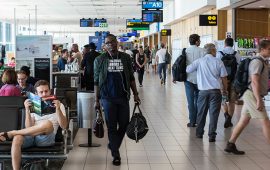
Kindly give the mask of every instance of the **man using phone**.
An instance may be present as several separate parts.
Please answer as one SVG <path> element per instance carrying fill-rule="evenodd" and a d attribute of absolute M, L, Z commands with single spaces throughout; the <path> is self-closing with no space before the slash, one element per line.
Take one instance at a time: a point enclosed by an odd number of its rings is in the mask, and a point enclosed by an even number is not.
<path fill-rule="evenodd" d="M 25 121 L 25 129 L 9 131 L 10 132 L 0 132 L 0 141 L 8 140 L 13 138 L 11 152 L 12 158 L 12 162 L 13 170 L 17 170 L 21 169 L 20 164 L 21 166 L 21 148 L 27 148 L 33 146 L 50 146 L 54 145 L 55 141 L 55 137 L 57 130 L 59 126 L 64 129 L 66 129 L 68 124 L 66 116 L 65 111 L 64 105 L 60 103 L 60 101 L 54 99 L 53 103 L 56 109 L 55 113 L 43 116 L 38 115 L 30 112 L 30 107 L 33 105 L 29 99 L 24 102 L 26 114 Z M 50 92 L 49 83 L 45 80 L 40 80 L 34 85 L 37 95 L 42 98 L 50 96 Z"/>
<path fill-rule="evenodd" d="M 94 62 L 94 80 L 96 96 L 96 109 L 100 109 L 100 101 L 104 109 L 105 114 L 105 118 L 108 129 L 108 134 L 109 142 L 108 147 L 111 151 L 113 159 L 113 165 L 118 166 L 121 164 L 121 159 L 119 149 L 121 145 L 123 139 L 125 135 L 126 129 L 129 122 L 129 111 L 130 88 L 132 89 L 134 97 L 134 102 L 140 102 L 133 72 L 131 59 L 129 55 L 123 52 L 119 52 L 117 46 L 118 42 L 115 36 L 109 33 L 105 40 L 105 48 L 106 52 L 97 57 Z"/>

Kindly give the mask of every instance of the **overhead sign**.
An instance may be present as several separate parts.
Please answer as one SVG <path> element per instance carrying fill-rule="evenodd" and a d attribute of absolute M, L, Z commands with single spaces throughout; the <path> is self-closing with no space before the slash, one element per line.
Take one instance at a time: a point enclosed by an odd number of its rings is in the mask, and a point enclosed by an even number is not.
<path fill-rule="evenodd" d="M 171 29 L 162 29 L 161 32 L 161 36 L 171 36 Z"/>
<path fill-rule="evenodd" d="M 163 22 L 163 11 L 161 10 L 142 10 L 142 21 L 145 22 Z"/>
<path fill-rule="evenodd" d="M 200 15 L 199 18 L 199 26 L 217 26 L 217 15 Z"/>
<path fill-rule="evenodd" d="M 142 9 L 163 9 L 163 1 L 151 0 L 153 1 L 144 1 L 146 0 L 142 1 Z"/>
<path fill-rule="evenodd" d="M 142 20 L 138 19 L 127 19 L 126 22 L 126 28 L 132 28 L 134 30 L 149 30 L 149 27 L 150 23 L 148 22 L 142 22 Z"/>
<path fill-rule="evenodd" d="M 91 19 L 86 19 L 82 18 L 84 19 L 80 19 L 80 27 L 93 27 L 93 20 Z"/>
<path fill-rule="evenodd" d="M 94 27 L 100 27 L 100 24 L 103 23 L 107 23 L 107 20 L 103 18 L 101 19 L 94 19 Z"/>

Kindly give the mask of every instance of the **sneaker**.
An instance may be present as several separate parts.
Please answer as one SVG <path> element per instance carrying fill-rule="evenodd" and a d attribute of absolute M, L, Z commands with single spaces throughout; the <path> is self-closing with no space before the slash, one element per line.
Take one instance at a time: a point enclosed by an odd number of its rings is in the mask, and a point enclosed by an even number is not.
<path fill-rule="evenodd" d="M 232 153 L 236 155 L 243 155 L 246 153 L 244 151 L 240 151 L 237 149 L 235 144 L 233 143 L 228 142 L 226 148 L 224 150 L 225 152 Z"/>
<path fill-rule="evenodd" d="M 194 123 L 189 123 L 188 122 L 187 127 L 196 127 L 196 124 Z"/>
<path fill-rule="evenodd" d="M 163 78 L 162 77 L 161 80 L 161 86 L 164 82 Z"/>
<path fill-rule="evenodd" d="M 122 165 L 121 164 L 121 158 L 119 157 L 114 157 L 113 162 L 112 160 L 113 165 L 118 166 Z"/>
<path fill-rule="evenodd" d="M 143 85 L 141 84 L 138 86 L 143 87 Z"/>
<path fill-rule="evenodd" d="M 226 112 L 224 114 L 225 119 L 224 128 L 232 127 L 233 125 L 231 122 L 232 117 Z"/>

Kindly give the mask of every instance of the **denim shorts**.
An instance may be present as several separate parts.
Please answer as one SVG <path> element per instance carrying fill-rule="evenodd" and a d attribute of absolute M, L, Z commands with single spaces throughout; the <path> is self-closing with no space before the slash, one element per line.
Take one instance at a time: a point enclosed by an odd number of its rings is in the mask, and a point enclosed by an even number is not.
<path fill-rule="evenodd" d="M 22 148 L 26 148 L 34 146 L 41 147 L 53 146 L 55 142 L 55 134 L 53 133 L 51 133 L 47 135 L 28 136 L 24 136 L 24 141 L 22 147 Z"/>

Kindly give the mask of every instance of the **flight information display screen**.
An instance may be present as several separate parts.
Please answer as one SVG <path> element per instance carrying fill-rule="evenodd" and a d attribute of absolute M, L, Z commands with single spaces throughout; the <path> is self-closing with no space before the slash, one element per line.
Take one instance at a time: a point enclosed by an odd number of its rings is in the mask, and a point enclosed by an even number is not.
<path fill-rule="evenodd" d="M 93 20 L 91 19 L 80 19 L 80 27 L 93 27 Z"/>
<path fill-rule="evenodd" d="M 107 23 L 107 20 L 105 19 L 94 19 L 94 27 L 100 27 L 100 23 Z"/>
<path fill-rule="evenodd" d="M 142 10 L 142 21 L 145 22 L 163 22 L 163 11 L 161 10 Z"/>

